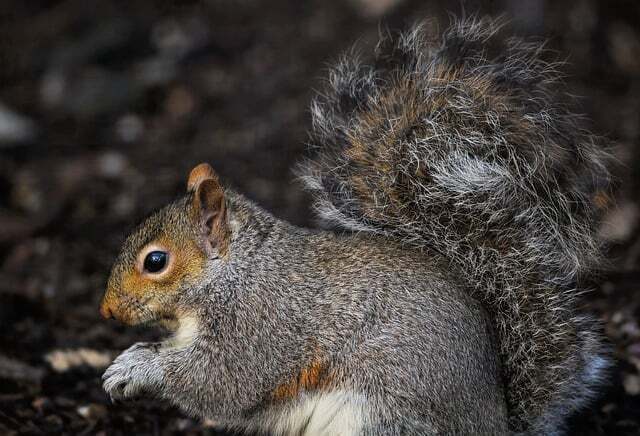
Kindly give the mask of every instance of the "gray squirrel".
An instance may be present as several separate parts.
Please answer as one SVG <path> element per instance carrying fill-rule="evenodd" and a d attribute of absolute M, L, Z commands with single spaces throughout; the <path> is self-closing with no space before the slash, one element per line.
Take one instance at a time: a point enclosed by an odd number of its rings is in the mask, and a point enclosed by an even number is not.
<path fill-rule="evenodd" d="M 280 435 L 564 434 L 567 418 L 588 404 L 603 383 L 610 360 L 594 320 L 579 311 L 580 284 L 601 260 L 594 228 L 609 199 L 609 160 L 605 141 L 580 127 L 581 117 L 555 98 L 561 77 L 556 64 L 544 61 L 541 44 L 499 37 L 499 22 L 488 18 L 456 20 L 440 35 L 427 23 L 382 39 L 369 63 L 351 50 L 330 73 L 328 89 L 312 102 L 311 157 L 299 167 L 300 176 L 315 198 L 315 210 L 330 230 L 306 230 L 281 221 L 231 189 L 223 188 L 211 166 L 202 163 L 190 172 L 186 195 L 153 214 L 128 238 L 112 270 L 100 312 L 128 324 L 155 323 L 174 333 L 162 343 L 139 343 L 124 351 L 103 374 L 104 387 L 113 400 L 148 395 L 167 401 L 193 416 L 212 419 L 227 429 Z"/>

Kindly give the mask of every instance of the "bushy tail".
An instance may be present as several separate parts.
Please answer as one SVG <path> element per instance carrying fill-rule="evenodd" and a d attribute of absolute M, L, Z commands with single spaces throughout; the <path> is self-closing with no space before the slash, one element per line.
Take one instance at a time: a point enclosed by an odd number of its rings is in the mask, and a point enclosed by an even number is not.
<path fill-rule="evenodd" d="M 607 363 L 593 321 L 577 313 L 577 282 L 600 259 L 594 231 L 597 213 L 607 201 L 608 158 L 600 139 L 580 128 L 580 117 L 553 99 L 560 77 L 555 64 L 542 61 L 542 46 L 517 39 L 499 39 L 496 21 L 475 19 L 455 22 L 439 37 L 429 23 L 381 41 L 370 64 L 361 62 L 354 52 L 347 54 L 330 75 L 329 89 L 312 104 L 313 127 L 311 143 L 315 156 L 302 168 L 302 177 L 315 196 L 317 212 L 328 223 L 349 229 L 390 235 L 444 255 L 494 317 L 500 338 L 513 431 L 550 434 L 560 430 L 564 416 L 585 404 Z"/>

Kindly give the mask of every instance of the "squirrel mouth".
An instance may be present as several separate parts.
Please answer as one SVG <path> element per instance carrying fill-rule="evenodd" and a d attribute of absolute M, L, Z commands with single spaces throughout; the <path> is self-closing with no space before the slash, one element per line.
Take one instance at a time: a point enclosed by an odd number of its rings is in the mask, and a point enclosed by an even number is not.
<path fill-rule="evenodd" d="M 159 316 L 147 318 L 148 319 L 129 320 L 128 324 L 134 327 L 143 329 L 159 327 L 163 331 L 170 333 L 174 333 L 179 326 L 179 321 L 175 316 Z"/>

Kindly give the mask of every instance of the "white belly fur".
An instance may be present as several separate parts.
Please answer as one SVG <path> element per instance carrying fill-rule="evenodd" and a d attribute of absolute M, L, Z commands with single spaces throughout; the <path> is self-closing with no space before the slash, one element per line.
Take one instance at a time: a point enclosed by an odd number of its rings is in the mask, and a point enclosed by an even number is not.
<path fill-rule="evenodd" d="M 267 412 L 263 418 L 261 427 L 275 435 L 282 436 L 296 435 L 305 436 L 351 436 L 360 434 L 368 419 L 366 400 L 360 395 L 342 391 L 333 392 L 304 394 L 301 398 L 293 403 L 272 411 Z"/>

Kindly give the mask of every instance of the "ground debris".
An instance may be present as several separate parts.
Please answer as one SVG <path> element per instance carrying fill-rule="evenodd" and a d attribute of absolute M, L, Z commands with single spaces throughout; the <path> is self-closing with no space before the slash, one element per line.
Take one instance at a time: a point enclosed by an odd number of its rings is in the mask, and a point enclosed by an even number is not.
<path fill-rule="evenodd" d="M 608 267 L 592 280 L 587 307 L 601 319 L 617 363 L 609 383 L 592 407 L 572 420 L 568 434 L 584 436 L 640 434 L 640 191 L 637 176 L 640 172 L 640 85 L 638 48 L 640 11 L 633 0 L 490 1 L 456 2 L 441 0 L 329 0 L 308 5 L 292 0 L 254 0 L 247 2 L 181 2 L 179 7 L 155 0 L 134 2 L 127 9 L 115 0 L 44 2 L 4 1 L 0 15 L 0 306 L 0 434 L 217 435 L 215 422 L 199 422 L 156 400 L 111 405 L 99 380 L 115 353 L 140 340 L 155 340 L 152 333 L 126 328 L 99 318 L 98 309 L 108 271 L 124 237 L 136 222 L 183 191 L 186 174 L 198 162 L 209 161 L 225 181 L 279 216 L 298 225 L 313 225 L 308 198 L 294 182 L 290 169 L 303 157 L 310 117 L 308 109 L 313 89 L 322 89 L 327 65 L 355 41 L 372 42 L 381 34 L 435 14 L 445 24 L 448 14 L 513 12 L 513 30 L 550 38 L 549 46 L 568 58 L 566 89 L 584 97 L 579 104 L 594 121 L 590 127 L 613 138 L 621 191 L 599 234 L 609 246 Z"/>
<path fill-rule="evenodd" d="M 107 367 L 112 361 L 116 353 L 98 351 L 84 348 L 73 350 L 55 350 L 50 352 L 45 355 L 45 359 L 56 372 L 66 372 L 79 366 L 86 365 L 96 369 L 102 369 Z"/>
<path fill-rule="evenodd" d="M 22 382 L 28 382 L 34 384 L 39 385 L 44 375 L 44 370 L 41 368 L 34 367 L 21 361 L 0 354 L 0 379 L 7 379 Z"/>

